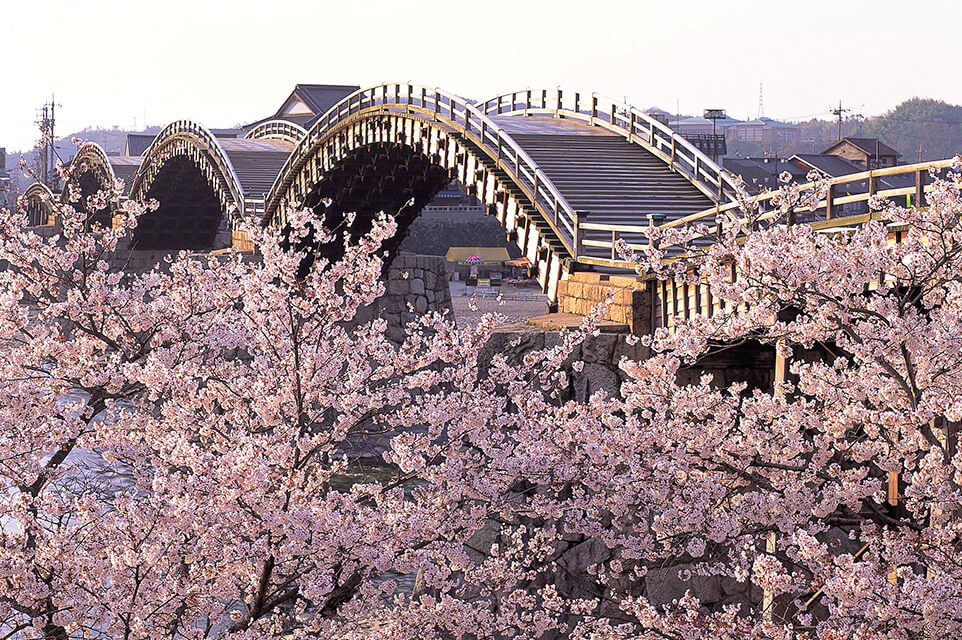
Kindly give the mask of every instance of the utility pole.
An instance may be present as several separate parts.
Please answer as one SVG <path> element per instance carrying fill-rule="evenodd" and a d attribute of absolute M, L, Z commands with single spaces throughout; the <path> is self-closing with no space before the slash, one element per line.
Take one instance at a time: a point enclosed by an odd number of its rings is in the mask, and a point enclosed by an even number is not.
<path fill-rule="evenodd" d="M 43 105 L 38 123 L 43 133 L 43 145 L 41 151 L 42 161 L 39 166 L 41 182 L 53 190 L 57 190 L 59 181 L 56 175 L 56 168 L 55 129 L 55 110 L 57 106 L 53 93 L 50 102 Z"/>
<path fill-rule="evenodd" d="M 838 120 L 838 141 L 841 141 L 842 137 L 842 117 L 843 113 L 851 111 L 848 108 L 843 109 L 841 100 L 840 100 L 837 108 L 831 110 L 831 113 L 837 116 Z"/>

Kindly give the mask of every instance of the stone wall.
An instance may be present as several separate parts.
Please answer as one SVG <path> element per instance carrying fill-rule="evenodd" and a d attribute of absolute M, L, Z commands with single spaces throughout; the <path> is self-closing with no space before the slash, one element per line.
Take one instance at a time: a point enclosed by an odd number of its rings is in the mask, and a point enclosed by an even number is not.
<path fill-rule="evenodd" d="M 627 344 L 629 316 L 622 326 L 604 326 L 600 335 L 588 338 L 573 351 L 562 366 L 569 376 L 569 385 L 562 399 L 583 402 L 600 390 L 614 396 L 620 395 L 622 385 L 629 377 L 618 366 L 623 357 L 637 362 L 649 358 L 652 352 L 639 341 L 633 345 Z M 645 577 L 625 587 L 647 598 L 654 606 L 663 606 L 681 598 L 688 590 L 699 599 L 706 610 L 719 611 L 726 605 L 739 604 L 746 610 L 760 605 L 763 593 L 759 587 L 727 577 L 692 575 L 691 566 L 683 556 L 649 569 Z M 744 381 L 749 385 L 748 392 L 756 388 L 771 391 L 775 364 L 774 351 L 769 345 L 747 343 L 718 351 L 703 358 L 696 364 L 680 369 L 676 377 L 680 384 L 697 384 L 703 374 L 712 374 L 716 385 L 725 386 Z M 566 537 L 553 559 L 559 568 L 558 574 L 542 578 L 532 588 L 541 586 L 549 578 L 561 594 L 575 598 L 597 598 L 595 581 L 587 570 L 589 566 L 614 559 L 613 552 L 598 540 L 583 536 Z M 497 329 L 486 346 L 481 358 L 482 367 L 496 354 L 503 354 L 510 363 L 520 363 L 530 352 L 555 346 L 562 340 L 559 332 L 529 323 L 522 323 Z M 468 546 L 474 556 L 485 555 L 493 544 L 500 543 L 500 523 L 492 521 L 469 541 Z M 599 285 L 582 286 L 580 299 L 588 300 L 611 287 Z M 647 295 L 647 291 L 625 288 L 624 301 L 639 293 Z M 580 371 L 575 371 L 572 366 L 577 361 L 585 362 Z"/>
<path fill-rule="evenodd" d="M 386 277 L 386 293 L 367 309 L 359 310 L 357 322 L 365 322 L 376 316 L 384 317 L 388 324 L 387 335 L 390 340 L 399 343 L 404 339 L 406 325 L 418 317 L 433 311 L 441 311 L 451 318 L 453 314 L 449 285 L 449 273 L 446 260 L 442 257 L 398 254 L 388 267 Z M 114 269 L 135 273 L 148 271 L 159 265 L 163 270 L 165 257 L 176 252 L 161 250 L 130 250 L 125 238 L 108 260 Z M 212 255 L 227 256 L 231 254 L 230 250 L 219 250 L 208 252 L 194 252 L 200 258 Z M 257 260 L 260 256 L 252 251 L 247 251 L 242 253 L 246 259 Z"/>
<path fill-rule="evenodd" d="M 398 254 L 387 270 L 386 293 L 374 303 L 372 312 L 386 319 L 388 325 L 387 332 L 388 338 L 396 343 L 403 341 L 407 324 L 428 312 L 441 311 L 450 318 L 453 314 L 446 264 L 444 257 Z"/>
<path fill-rule="evenodd" d="M 558 283 L 558 312 L 587 316 L 594 307 L 614 294 L 614 299 L 604 319 L 626 325 L 632 334 L 643 335 L 651 332 L 652 322 L 652 291 L 648 287 L 648 283 L 633 277 L 619 276 L 609 276 L 605 274 L 576 272 L 569 275 L 569 278 Z"/>
<path fill-rule="evenodd" d="M 400 245 L 400 250 L 417 254 L 443 256 L 451 246 L 458 246 L 506 247 L 513 258 L 520 257 L 521 251 L 513 242 L 508 242 L 506 231 L 495 218 L 485 215 L 483 207 L 471 210 L 455 209 L 448 210 L 438 209 L 424 211 L 413 221 Z"/>

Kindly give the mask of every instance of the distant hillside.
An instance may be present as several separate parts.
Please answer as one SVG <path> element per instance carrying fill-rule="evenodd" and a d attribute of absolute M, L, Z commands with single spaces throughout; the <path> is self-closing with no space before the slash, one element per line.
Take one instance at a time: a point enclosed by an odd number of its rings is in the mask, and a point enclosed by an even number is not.
<path fill-rule="evenodd" d="M 58 136 L 55 142 L 55 148 L 59 158 L 65 162 L 69 162 L 74 156 L 76 148 L 72 141 L 76 138 L 86 141 L 95 142 L 105 149 L 108 155 L 123 155 L 127 133 L 147 133 L 154 134 L 159 133 L 161 127 L 153 126 L 141 131 L 129 131 L 115 127 L 110 129 L 94 128 L 89 128 L 62 136 Z M 20 192 L 33 181 L 32 177 L 26 176 L 21 172 L 17 165 L 21 154 L 14 152 L 8 152 L 8 167 L 14 182 L 16 191 Z M 35 148 L 22 154 L 29 167 L 36 170 L 39 154 L 39 149 Z"/>
<path fill-rule="evenodd" d="M 919 149 L 923 161 L 949 158 L 962 152 L 962 106 L 950 104 L 940 100 L 921 98 L 913 98 L 903 102 L 881 116 L 866 118 L 855 116 L 842 121 L 842 136 L 877 137 L 901 153 L 900 163 L 908 164 L 919 161 Z M 809 121 L 796 123 L 801 129 L 799 143 L 772 150 L 783 156 L 799 153 L 819 152 L 838 139 L 838 121 L 813 119 Z"/>
<path fill-rule="evenodd" d="M 901 163 L 910 163 L 918 161 L 920 146 L 922 160 L 933 160 L 951 157 L 962 152 L 962 106 L 950 104 L 940 100 L 917 98 L 913 98 L 902 103 L 882 116 L 865 120 L 861 135 L 869 137 L 878 137 L 898 150 L 902 154 Z"/>

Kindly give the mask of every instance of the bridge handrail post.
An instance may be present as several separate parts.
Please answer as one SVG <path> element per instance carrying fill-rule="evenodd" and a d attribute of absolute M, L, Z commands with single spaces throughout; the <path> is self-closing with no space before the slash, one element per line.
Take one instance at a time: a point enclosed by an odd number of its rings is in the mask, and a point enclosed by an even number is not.
<path fill-rule="evenodd" d="M 835 185 L 830 183 L 828 189 L 826 196 L 826 220 L 830 220 L 833 216 L 833 204 Z"/>
<path fill-rule="evenodd" d="M 563 95 L 562 89 L 558 87 L 556 96 L 555 115 L 556 118 L 560 118 L 560 112 L 562 103 Z"/>
<path fill-rule="evenodd" d="M 925 180 L 925 175 L 922 168 L 915 171 L 915 200 L 917 208 L 925 206 L 925 196 L 924 192 Z"/>
<path fill-rule="evenodd" d="M 584 231 L 581 227 L 588 217 L 588 211 L 576 210 L 573 227 L 573 251 L 575 260 L 584 253 L 583 248 L 583 239 Z"/>
<path fill-rule="evenodd" d="M 597 95 L 593 93 L 592 97 L 591 116 L 590 123 L 594 127 L 597 116 L 598 99 Z"/>

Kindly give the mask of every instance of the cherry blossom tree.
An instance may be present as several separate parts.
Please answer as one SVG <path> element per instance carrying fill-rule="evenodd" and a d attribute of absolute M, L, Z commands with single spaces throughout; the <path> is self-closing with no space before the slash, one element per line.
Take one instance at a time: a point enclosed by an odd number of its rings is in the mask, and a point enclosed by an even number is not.
<path fill-rule="evenodd" d="M 360 239 L 332 232 L 308 210 L 288 213 L 290 239 L 249 223 L 259 256 L 179 254 L 149 273 L 123 273 L 115 268 L 118 240 L 155 206 L 121 201 L 121 184 L 91 196 L 80 214 L 70 201 L 56 206 L 60 233 L 42 238 L 9 212 L 0 221 L 0 350 L 0 638 L 705 638 L 955 638 L 962 630 L 962 461 L 954 428 L 962 418 L 962 199 L 957 173 L 937 182 L 924 209 L 898 209 L 878 200 L 879 220 L 829 235 L 786 223 L 783 214 L 809 196 L 793 185 L 779 193 L 780 212 L 762 217 L 745 202 L 745 225 L 729 226 L 708 246 L 696 241 L 705 229 L 658 235 L 638 265 L 646 274 L 708 284 L 721 312 L 677 321 L 673 330 L 622 338 L 646 357 L 620 362 L 628 378 L 619 395 L 600 392 L 581 402 L 566 393 L 571 376 L 582 370 L 581 347 L 595 338 L 603 306 L 551 346 L 515 358 L 485 351 L 497 318 L 460 328 L 436 312 L 414 322 L 401 346 L 385 338 L 385 322 L 358 314 L 383 292 L 381 242 L 397 231 L 387 215 Z M 747 344 L 774 349 L 787 372 L 769 388 L 679 376 L 716 351 Z M 730 603 L 697 596 L 705 579 L 744 587 L 745 598 Z M 341 261 L 309 260 L 317 242 L 345 244 Z M 665 602 L 651 596 L 655 580 L 681 584 L 681 596 Z M 115 214 L 111 230 L 87 220 L 106 206 Z M 680 242 L 687 257 L 666 263 L 663 252 Z"/>

